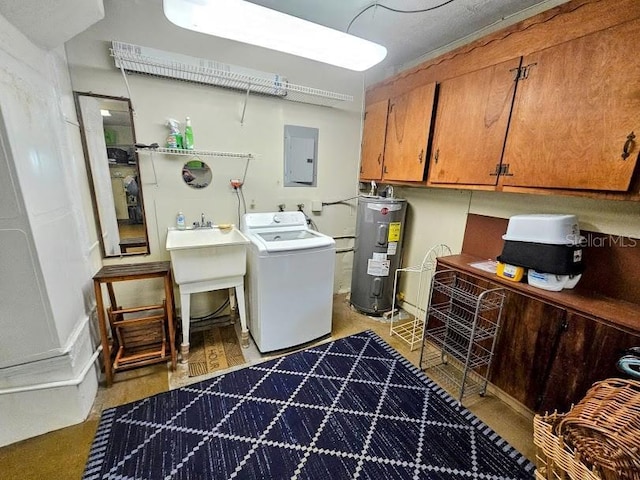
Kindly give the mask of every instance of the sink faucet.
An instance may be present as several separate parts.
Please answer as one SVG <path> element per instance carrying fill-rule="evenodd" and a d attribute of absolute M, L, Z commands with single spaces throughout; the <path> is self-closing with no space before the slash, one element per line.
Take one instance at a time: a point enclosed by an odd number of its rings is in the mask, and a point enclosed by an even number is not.
<path fill-rule="evenodd" d="M 206 222 L 204 213 L 201 213 L 201 221 L 199 222 L 193 222 L 194 229 L 195 228 L 211 228 L 214 226 L 213 225 L 212 221 L 207 221 Z"/>

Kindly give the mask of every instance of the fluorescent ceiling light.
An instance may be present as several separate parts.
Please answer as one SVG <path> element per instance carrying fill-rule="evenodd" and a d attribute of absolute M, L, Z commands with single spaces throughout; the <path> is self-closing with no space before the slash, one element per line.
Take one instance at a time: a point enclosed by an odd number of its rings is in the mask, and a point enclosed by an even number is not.
<path fill-rule="evenodd" d="M 387 51 L 385 47 L 366 40 L 242 0 L 163 0 L 164 13 L 171 22 L 183 28 L 275 50 L 307 58 L 356 71 L 363 71 L 377 64 L 386 57 Z"/>
<path fill-rule="evenodd" d="M 111 114 L 109 110 L 104 109 L 100 109 L 100 112 L 103 117 L 107 117 L 112 115 Z"/>

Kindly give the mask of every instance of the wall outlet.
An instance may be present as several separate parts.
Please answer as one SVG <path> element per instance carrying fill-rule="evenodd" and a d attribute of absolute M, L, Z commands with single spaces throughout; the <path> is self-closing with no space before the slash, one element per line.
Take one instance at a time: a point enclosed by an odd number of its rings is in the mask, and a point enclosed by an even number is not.
<path fill-rule="evenodd" d="M 322 212 L 322 207 L 323 209 L 322 202 L 320 201 L 315 200 L 311 202 L 311 211 L 314 213 L 318 213 Z"/>

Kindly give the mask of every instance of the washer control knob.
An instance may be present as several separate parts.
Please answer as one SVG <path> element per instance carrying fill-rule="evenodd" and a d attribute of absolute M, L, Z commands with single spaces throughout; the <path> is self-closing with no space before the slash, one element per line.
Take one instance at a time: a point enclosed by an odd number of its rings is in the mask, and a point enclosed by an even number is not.
<path fill-rule="evenodd" d="M 281 219 L 279 215 L 274 215 L 273 220 L 274 223 L 280 223 L 281 221 Z"/>

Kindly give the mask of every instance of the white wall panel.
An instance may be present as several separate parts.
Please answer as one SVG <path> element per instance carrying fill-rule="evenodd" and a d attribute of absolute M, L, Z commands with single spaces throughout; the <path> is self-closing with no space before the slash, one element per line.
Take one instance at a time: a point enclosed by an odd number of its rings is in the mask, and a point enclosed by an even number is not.
<path fill-rule="evenodd" d="M 41 357 L 59 346 L 58 336 L 53 324 L 45 289 L 39 274 L 39 268 L 30 237 L 22 230 L 0 230 L 0 280 L 0 327 L 2 331 L 0 338 L 0 368 L 21 363 Z"/>

